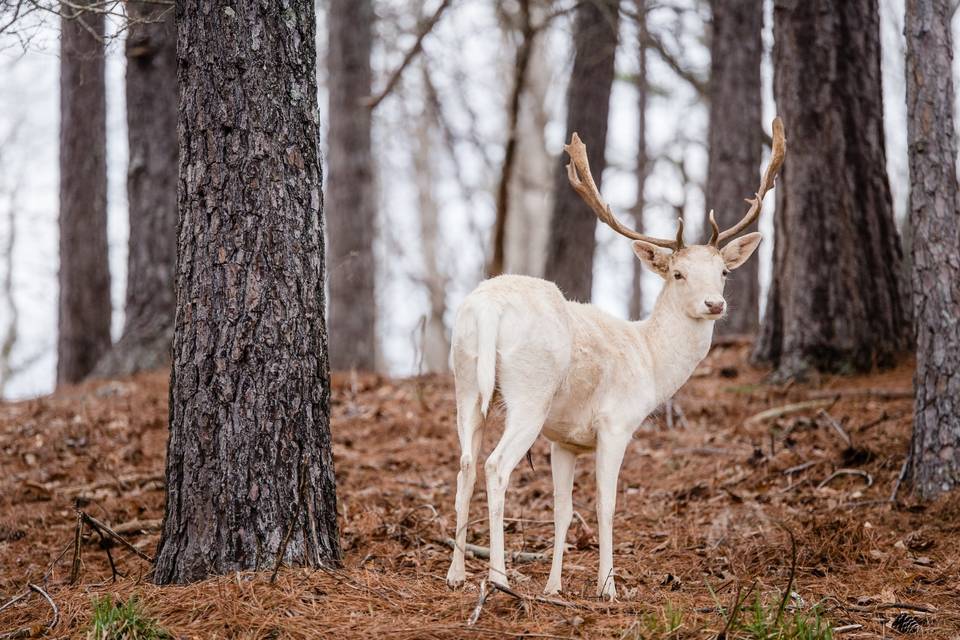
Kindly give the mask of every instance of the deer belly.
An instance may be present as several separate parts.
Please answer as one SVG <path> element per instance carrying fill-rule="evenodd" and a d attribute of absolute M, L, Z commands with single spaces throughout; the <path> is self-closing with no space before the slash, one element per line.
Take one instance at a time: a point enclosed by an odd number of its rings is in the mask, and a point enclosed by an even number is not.
<path fill-rule="evenodd" d="M 589 422 L 548 421 L 544 425 L 542 432 L 544 436 L 552 442 L 577 452 L 592 451 L 596 446 L 596 431 Z"/>

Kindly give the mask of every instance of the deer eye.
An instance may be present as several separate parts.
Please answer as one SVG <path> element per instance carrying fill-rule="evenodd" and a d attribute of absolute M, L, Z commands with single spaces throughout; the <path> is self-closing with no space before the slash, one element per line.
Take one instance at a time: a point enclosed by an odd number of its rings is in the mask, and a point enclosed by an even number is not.
<path fill-rule="evenodd" d="M 673 274 L 675 280 L 682 280 L 686 277 L 683 274 L 676 270 Z"/>
<path fill-rule="evenodd" d="M 730 271 L 728 269 L 724 269 L 722 272 L 722 276 L 725 278 L 729 275 Z"/>

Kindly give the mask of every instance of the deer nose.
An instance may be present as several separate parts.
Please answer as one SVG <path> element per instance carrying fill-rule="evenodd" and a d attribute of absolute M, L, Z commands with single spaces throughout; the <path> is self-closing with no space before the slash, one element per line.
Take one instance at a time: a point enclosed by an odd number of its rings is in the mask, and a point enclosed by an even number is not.
<path fill-rule="evenodd" d="M 708 300 L 710 299 L 704 301 L 705 305 L 708 310 L 710 314 L 718 315 L 723 313 L 725 306 L 725 301 L 721 299 L 719 300 Z"/>

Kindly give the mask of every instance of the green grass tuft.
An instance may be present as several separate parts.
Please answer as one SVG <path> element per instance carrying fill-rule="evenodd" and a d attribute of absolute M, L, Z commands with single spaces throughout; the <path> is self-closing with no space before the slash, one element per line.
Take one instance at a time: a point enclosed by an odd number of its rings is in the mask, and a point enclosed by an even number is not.
<path fill-rule="evenodd" d="M 126 603 L 116 603 L 110 595 L 93 600 L 93 617 L 86 635 L 87 640 L 169 640 L 173 637 L 158 625 L 155 620 L 150 617 L 145 613 L 136 597 L 131 597 Z"/>

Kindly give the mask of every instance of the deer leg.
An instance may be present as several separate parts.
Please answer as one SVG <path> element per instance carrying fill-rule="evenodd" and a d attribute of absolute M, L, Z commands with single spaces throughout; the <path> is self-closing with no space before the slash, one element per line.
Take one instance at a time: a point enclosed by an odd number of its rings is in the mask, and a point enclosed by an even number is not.
<path fill-rule="evenodd" d="M 457 527 L 455 533 L 455 543 L 452 560 L 447 576 L 447 583 L 452 589 L 461 586 L 466 578 L 464 557 L 470 504 L 475 485 L 476 467 L 482 441 L 483 429 L 482 417 L 479 410 L 479 397 L 472 397 L 469 401 L 458 403 L 458 432 L 461 450 L 460 469 L 457 478 L 457 491 L 455 504 Z"/>
<path fill-rule="evenodd" d="M 573 512 L 572 495 L 576 454 L 552 442 L 551 449 L 551 465 L 554 489 L 554 505 L 555 535 L 551 571 L 544 592 L 549 595 L 559 593 L 563 587 L 561 578 L 563 557 L 566 536 Z"/>
<path fill-rule="evenodd" d="M 613 563 L 613 520 L 615 512 L 618 480 L 620 469 L 626 448 L 630 440 L 630 434 L 609 434 L 605 435 L 601 433 L 598 437 L 596 456 L 597 506 L 599 549 L 598 585 L 597 590 L 598 597 L 613 600 L 617 596 L 614 582 Z"/>
<path fill-rule="evenodd" d="M 546 415 L 546 410 L 512 410 L 508 403 L 506 425 L 502 438 L 485 463 L 490 535 L 490 553 L 489 580 L 503 585 L 508 585 L 505 563 L 503 523 L 505 494 L 513 470 L 536 440 Z"/>

